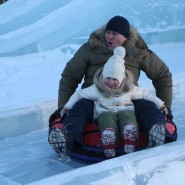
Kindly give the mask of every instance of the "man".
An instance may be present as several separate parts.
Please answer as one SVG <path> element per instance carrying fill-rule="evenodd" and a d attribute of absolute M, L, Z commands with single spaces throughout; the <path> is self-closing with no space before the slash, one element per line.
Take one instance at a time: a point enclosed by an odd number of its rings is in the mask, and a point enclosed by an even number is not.
<path fill-rule="evenodd" d="M 68 62 L 63 72 L 60 82 L 58 100 L 58 110 L 50 118 L 50 122 L 60 111 L 73 93 L 74 93 L 79 83 L 84 79 L 82 86 L 82 88 L 88 87 L 93 84 L 93 77 L 97 70 L 102 67 L 113 54 L 114 49 L 119 46 L 124 46 L 127 54 L 125 58 L 126 69 L 130 70 L 134 76 L 134 82 L 136 86 L 140 75 L 140 70 L 142 70 L 152 82 L 156 91 L 156 96 L 165 102 L 165 105 L 168 109 L 168 116 L 171 120 L 173 117 L 171 112 L 172 98 L 172 75 L 164 62 L 153 52 L 149 49 L 144 41 L 137 31 L 129 24 L 128 20 L 121 16 L 116 16 L 108 21 L 107 25 L 100 28 L 92 33 L 89 38 L 87 43 L 83 44 L 75 54 L 73 58 Z M 161 144 L 165 142 L 160 139 L 163 138 L 165 133 L 161 130 L 151 127 L 160 120 L 164 126 L 165 121 L 164 117 L 156 108 L 153 103 L 145 100 L 138 100 L 134 102 L 137 119 L 143 129 L 152 130 L 149 134 L 149 144 L 155 146 L 159 140 L 152 136 L 157 133 Z M 93 102 L 85 99 L 82 99 L 70 110 L 68 115 L 64 121 L 64 123 L 71 123 L 67 129 L 69 132 L 73 132 L 73 138 L 81 144 L 82 144 L 82 140 L 81 135 L 86 123 L 92 119 L 93 115 Z M 77 123 L 73 124 L 73 118 L 80 114 L 85 116 Z"/>

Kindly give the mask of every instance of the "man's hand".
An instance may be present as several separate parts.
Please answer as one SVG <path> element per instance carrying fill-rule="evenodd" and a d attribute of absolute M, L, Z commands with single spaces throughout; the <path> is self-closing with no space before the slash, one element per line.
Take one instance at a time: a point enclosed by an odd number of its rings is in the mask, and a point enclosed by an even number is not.
<path fill-rule="evenodd" d="M 62 118 L 67 114 L 69 110 L 65 108 L 63 108 L 60 113 L 60 115 Z"/>
<path fill-rule="evenodd" d="M 162 105 L 160 109 L 163 114 L 166 115 L 168 114 L 168 110 L 166 106 L 164 104 L 163 107 Z"/>
<path fill-rule="evenodd" d="M 173 120 L 173 116 L 172 111 L 170 108 L 167 108 L 168 112 L 166 116 L 167 116 L 168 119 L 172 121 Z"/>

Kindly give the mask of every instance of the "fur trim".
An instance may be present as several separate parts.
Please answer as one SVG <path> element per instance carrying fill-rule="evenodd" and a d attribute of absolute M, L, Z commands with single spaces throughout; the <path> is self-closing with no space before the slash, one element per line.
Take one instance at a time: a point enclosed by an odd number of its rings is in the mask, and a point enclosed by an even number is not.
<path fill-rule="evenodd" d="M 147 52 L 143 52 L 148 50 L 148 48 L 146 44 L 143 39 L 132 25 L 130 25 L 130 34 L 128 39 L 123 45 L 126 49 L 127 55 L 135 57 L 137 57 L 137 58 L 147 54 Z M 108 51 L 107 46 L 105 38 L 105 29 L 106 25 L 103 25 L 98 29 L 93 32 L 90 36 L 88 42 L 91 48 L 96 50 L 99 49 L 102 51 L 102 49 Z"/>
<path fill-rule="evenodd" d="M 95 50 L 99 49 L 99 48 L 106 50 L 107 50 L 107 46 L 105 38 L 105 25 L 102 26 L 98 29 L 96 30 L 92 33 L 91 34 L 88 40 L 88 42 L 91 48 Z"/>
<path fill-rule="evenodd" d="M 124 80 L 123 80 L 121 84 L 118 88 L 119 89 L 112 89 L 106 86 L 103 82 L 103 77 L 102 75 L 103 67 L 99 69 L 96 73 L 93 80 L 94 83 L 98 89 L 103 95 L 104 97 L 108 97 L 121 96 L 119 95 L 125 92 L 129 92 L 128 91 L 132 90 L 133 86 L 133 76 L 131 72 L 127 70 L 125 72 L 126 76 Z"/>

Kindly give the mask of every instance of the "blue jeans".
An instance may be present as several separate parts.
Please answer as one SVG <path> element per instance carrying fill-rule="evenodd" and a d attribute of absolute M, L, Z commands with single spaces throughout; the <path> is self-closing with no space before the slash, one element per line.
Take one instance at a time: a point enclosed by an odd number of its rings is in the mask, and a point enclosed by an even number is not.
<path fill-rule="evenodd" d="M 143 130 L 146 134 L 148 134 L 152 126 L 157 123 L 164 124 L 166 123 L 165 118 L 165 117 L 153 102 L 143 99 L 139 99 L 141 100 L 134 100 L 133 103 L 135 108 L 135 112 L 138 123 L 139 128 Z"/>
<path fill-rule="evenodd" d="M 93 120 L 94 108 L 94 102 L 90 100 L 84 98 L 80 100 L 72 107 L 74 108 L 70 109 L 68 113 L 63 122 L 66 127 L 68 134 L 71 134 L 72 138 L 82 145 L 83 143 L 82 138 L 82 134 L 87 123 L 92 121 Z"/>

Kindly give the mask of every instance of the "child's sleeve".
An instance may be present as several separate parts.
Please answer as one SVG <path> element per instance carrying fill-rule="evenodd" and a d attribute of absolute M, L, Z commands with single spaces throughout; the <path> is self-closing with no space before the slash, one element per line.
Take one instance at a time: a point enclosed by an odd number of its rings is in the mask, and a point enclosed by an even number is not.
<path fill-rule="evenodd" d="M 132 100 L 140 99 L 144 99 L 154 102 L 159 109 L 164 105 L 164 102 L 160 99 L 157 97 L 150 94 L 147 90 L 143 90 L 142 88 L 135 86 L 134 85 L 131 97 Z"/>
<path fill-rule="evenodd" d="M 76 90 L 74 94 L 73 94 L 65 105 L 64 108 L 71 109 L 77 101 L 78 101 L 83 98 L 84 98 L 95 101 L 96 100 L 98 95 L 97 91 L 98 91 L 95 85 L 93 85 L 87 88 L 81 89 L 77 91 Z"/>

